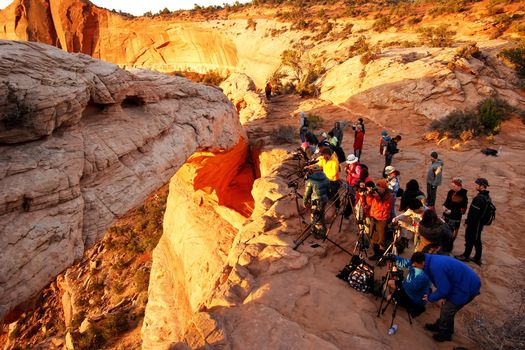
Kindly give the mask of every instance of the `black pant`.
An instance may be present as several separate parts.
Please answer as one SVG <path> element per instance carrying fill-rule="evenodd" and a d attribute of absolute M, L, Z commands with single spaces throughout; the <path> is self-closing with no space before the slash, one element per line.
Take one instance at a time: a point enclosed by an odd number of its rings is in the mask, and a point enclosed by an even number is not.
<path fill-rule="evenodd" d="M 452 336 L 454 332 L 454 322 L 455 314 L 462 308 L 467 304 L 456 305 L 449 301 L 445 301 L 445 302 L 441 308 L 440 317 L 436 322 L 436 324 L 439 328 L 439 334 L 443 336 Z"/>
<path fill-rule="evenodd" d="M 432 186 L 431 184 L 427 183 L 427 205 L 430 206 L 434 207 L 435 205 L 436 198 L 437 194 L 437 187 L 439 186 Z"/>
<path fill-rule="evenodd" d="M 383 177 L 386 178 L 387 174 L 385 172 L 385 168 L 390 165 L 392 164 L 393 156 L 393 154 L 391 154 L 387 153 L 386 155 L 385 153 L 385 164 L 383 172 Z"/>
<path fill-rule="evenodd" d="M 481 233 L 483 229 L 483 226 L 480 222 L 475 224 L 471 224 L 467 225 L 465 232 L 465 248 L 463 256 L 470 257 L 473 248 L 474 246 L 476 251 L 474 258 L 476 260 L 481 260 L 482 252 L 482 246 Z"/>
<path fill-rule="evenodd" d="M 336 181 L 330 181 L 329 184 L 329 198 L 332 200 L 336 199 L 335 200 L 335 206 L 337 210 L 340 206 L 340 199 L 338 195 L 338 192 L 340 187 L 340 183 L 337 179 Z"/>
<path fill-rule="evenodd" d="M 354 149 L 354 154 L 357 158 L 359 162 L 362 153 L 362 149 Z"/>

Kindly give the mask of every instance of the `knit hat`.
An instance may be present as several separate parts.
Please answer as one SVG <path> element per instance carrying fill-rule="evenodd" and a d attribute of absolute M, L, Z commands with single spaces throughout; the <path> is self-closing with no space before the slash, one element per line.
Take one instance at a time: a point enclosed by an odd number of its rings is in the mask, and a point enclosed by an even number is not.
<path fill-rule="evenodd" d="M 489 187 L 489 184 L 487 179 L 483 178 L 479 178 L 475 180 L 475 183 L 478 185 L 482 186 Z"/>
<path fill-rule="evenodd" d="M 452 182 L 454 184 L 457 186 L 460 186 L 461 188 L 462 184 L 462 179 L 459 177 L 457 177 L 453 179 Z"/>
<path fill-rule="evenodd" d="M 388 185 L 387 186 L 387 181 L 384 179 L 378 179 L 376 182 L 376 187 L 386 188 L 384 189 L 386 189 Z"/>
<path fill-rule="evenodd" d="M 432 151 L 430 155 L 433 159 L 438 159 L 438 153 L 436 151 Z"/>
<path fill-rule="evenodd" d="M 391 166 L 387 166 L 385 169 L 385 174 L 390 174 L 396 171 L 395 167 Z"/>
<path fill-rule="evenodd" d="M 350 154 L 347 158 L 347 160 L 346 158 L 347 163 L 352 164 L 358 161 L 358 159 L 354 154 Z"/>
<path fill-rule="evenodd" d="M 384 129 L 381 133 L 381 136 L 387 136 L 388 134 L 389 133 L 385 130 Z"/>
<path fill-rule="evenodd" d="M 304 112 L 300 112 L 299 115 L 301 118 L 305 118 L 306 116 Z"/>
<path fill-rule="evenodd" d="M 323 138 L 328 138 L 328 134 L 325 132 L 323 132 L 322 135 Z"/>
<path fill-rule="evenodd" d="M 305 149 L 308 148 L 309 144 L 308 142 L 304 142 L 301 144 L 301 148 Z"/>

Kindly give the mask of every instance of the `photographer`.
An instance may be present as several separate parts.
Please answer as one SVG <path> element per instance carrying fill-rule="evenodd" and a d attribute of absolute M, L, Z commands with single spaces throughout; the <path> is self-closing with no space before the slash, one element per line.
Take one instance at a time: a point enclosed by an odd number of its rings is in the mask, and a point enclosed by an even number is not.
<path fill-rule="evenodd" d="M 325 207 L 328 201 L 329 181 L 318 164 L 315 164 L 309 167 L 309 174 L 307 179 L 305 182 L 305 192 L 303 198 L 303 203 L 305 207 L 311 206 L 311 218 L 312 222 L 316 221 L 315 227 L 317 232 L 325 232 L 325 226 L 324 215 Z"/>
<path fill-rule="evenodd" d="M 418 227 L 424 213 L 427 207 L 422 204 L 420 200 L 414 198 L 410 200 L 408 208 L 405 212 L 399 215 L 392 220 L 393 223 L 398 223 L 402 228 L 402 237 L 408 238 L 408 231 L 412 232 L 412 240 L 418 232 Z"/>
<path fill-rule="evenodd" d="M 431 283 L 430 279 L 423 270 L 424 265 L 424 261 L 412 260 L 393 255 L 386 258 L 399 269 L 409 269 L 405 279 L 401 280 L 399 277 L 391 279 L 387 282 L 389 288 L 393 292 L 391 296 L 396 300 L 398 304 L 406 308 L 412 315 L 416 316 L 425 311 L 425 306 L 426 302 L 422 298 L 429 293 L 431 287 Z"/>
<path fill-rule="evenodd" d="M 381 179 L 376 182 L 376 188 L 371 190 L 367 196 L 366 201 L 370 209 L 371 226 L 370 229 L 372 235 L 372 239 L 374 255 L 370 257 L 370 260 L 379 260 L 383 254 L 385 249 L 385 232 L 391 209 L 392 203 L 392 194 L 387 188 L 387 183 L 385 179 Z"/>
<path fill-rule="evenodd" d="M 366 200 L 368 194 L 375 186 L 374 181 L 369 181 L 365 182 L 361 181 L 358 186 L 356 193 L 356 202 L 355 207 L 356 219 L 359 225 L 363 225 L 365 230 L 365 234 L 370 234 L 370 227 L 371 223 L 370 214 L 370 207 L 367 205 Z"/>

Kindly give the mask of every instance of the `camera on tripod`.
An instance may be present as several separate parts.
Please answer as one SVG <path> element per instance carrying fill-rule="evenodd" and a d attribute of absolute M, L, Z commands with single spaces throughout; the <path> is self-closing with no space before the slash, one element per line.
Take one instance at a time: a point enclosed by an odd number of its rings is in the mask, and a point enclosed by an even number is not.
<path fill-rule="evenodd" d="M 299 185 L 297 181 L 292 181 L 287 183 L 288 188 L 291 188 L 296 189 L 300 186 Z"/>

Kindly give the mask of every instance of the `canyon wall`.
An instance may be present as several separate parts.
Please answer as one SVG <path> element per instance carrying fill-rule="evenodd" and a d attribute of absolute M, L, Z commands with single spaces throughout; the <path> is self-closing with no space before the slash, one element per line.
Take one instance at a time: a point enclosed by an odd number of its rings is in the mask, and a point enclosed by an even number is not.
<path fill-rule="evenodd" d="M 147 195 L 166 183 L 191 155 L 199 150 L 212 154 L 235 148 L 246 137 L 232 105 L 218 89 L 195 84 L 185 79 L 142 70 L 130 72 L 82 54 L 69 54 L 50 46 L 26 42 L 0 41 L 0 225 L 2 232 L 0 239 L 0 317 L 36 293 L 60 272 L 82 256 L 85 249 L 93 244 L 116 218 L 142 203 Z M 247 151 L 242 146 L 237 152 L 239 160 Z M 230 175 L 220 185 L 227 188 Z M 238 169 L 229 169 L 234 175 Z"/>
<path fill-rule="evenodd" d="M 264 38 L 252 31 L 245 31 L 246 21 L 179 22 L 159 17 L 130 19 L 95 6 L 86 0 L 17 0 L 0 12 L 0 38 L 13 40 L 36 41 L 56 46 L 70 52 L 81 52 L 127 68 L 139 67 L 165 72 L 188 69 L 192 71 L 204 73 L 212 70 L 222 72 L 244 71 L 248 70 L 259 86 L 263 85 L 267 76 L 273 72 L 280 62 L 279 54 L 286 47 L 286 43 L 276 42 L 270 38 Z M 258 68 L 259 74 L 253 68 L 255 64 Z M 273 26 L 272 21 L 264 21 Z"/>

